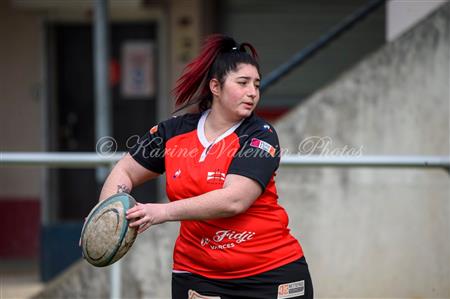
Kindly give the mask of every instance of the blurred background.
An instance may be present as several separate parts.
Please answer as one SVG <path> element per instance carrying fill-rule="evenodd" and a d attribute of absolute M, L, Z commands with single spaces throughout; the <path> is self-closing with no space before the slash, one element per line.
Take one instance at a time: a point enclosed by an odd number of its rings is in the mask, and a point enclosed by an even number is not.
<path fill-rule="evenodd" d="M 450 3 L 444 0 L 394 0 L 388 1 L 332 0 L 97 0 L 0 0 L 0 144 L 2 152 L 96 152 L 101 136 L 113 136 L 119 151 L 126 151 L 129 137 L 143 134 L 157 122 L 170 117 L 174 106 L 171 91 L 185 64 L 198 54 L 201 43 L 209 33 L 226 33 L 240 42 L 248 41 L 258 49 L 263 79 L 276 78 L 266 84 L 257 113 L 277 127 L 282 147 L 290 153 L 329 155 L 414 155 L 449 156 L 450 152 Z M 371 168 L 353 169 L 281 167 L 277 178 L 280 200 L 290 215 L 290 227 L 304 247 L 318 298 L 450 298 L 450 175 L 443 169 L 399 169 Z M 94 269 L 80 260 L 78 240 L 83 220 L 98 199 L 103 174 L 91 168 L 38 167 L 2 165 L 0 169 L 0 232 L 0 298 L 97 298 L 110 296 L 109 269 Z M 178 225 L 170 223 L 155 227 L 143 234 L 122 262 L 123 298 L 169 298 L 170 292 L 171 252 Z M 164 201 L 164 181 L 148 182 L 132 192 L 140 202 Z M 291 71 L 282 76 L 280 66 L 298 57 Z M 94 30 L 103 24 L 104 44 Z M 97 104 L 100 96 L 109 103 L 104 110 Z M 99 117 L 105 117 L 106 130 L 99 125 Z M 103 64 L 107 72 L 96 74 Z M 106 84 L 102 94 L 99 80 Z"/>

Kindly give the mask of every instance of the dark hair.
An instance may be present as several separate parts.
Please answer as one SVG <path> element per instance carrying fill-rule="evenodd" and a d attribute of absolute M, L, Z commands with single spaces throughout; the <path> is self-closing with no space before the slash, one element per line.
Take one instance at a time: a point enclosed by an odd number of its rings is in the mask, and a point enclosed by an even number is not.
<path fill-rule="evenodd" d="M 199 111 L 204 111 L 210 108 L 212 103 L 212 94 L 209 88 L 209 81 L 214 78 L 218 80 L 222 86 L 226 76 L 231 71 L 235 71 L 240 63 L 249 64 L 255 66 L 259 74 L 260 72 L 259 65 L 257 61 L 257 54 L 255 49 L 250 43 L 244 43 L 238 44 L 233 38 L 220 34 L 215 34 L 207 37 L 202 47 L 201 53 L 186 66 L 181 76 L 177 81 L 176 86 L 174 90 L 177 110 L 174 113 L 186 108 L 186 107 L 197 104 Z"/>

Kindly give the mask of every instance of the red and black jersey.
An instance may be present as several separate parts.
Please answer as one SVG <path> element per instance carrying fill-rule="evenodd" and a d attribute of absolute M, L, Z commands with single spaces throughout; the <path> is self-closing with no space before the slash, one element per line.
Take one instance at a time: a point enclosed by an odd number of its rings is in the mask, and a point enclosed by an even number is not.
<path fill-rule="evenodd" d="M 204 134 L 204 124 L 209 111 L 202 114 L 188 114 L 162 122 L 153 128 L 131 149 L 130 153 L 138 163 L 152 171 L 166 174 L 166 191 L 170 201 L 181 200 L 203 194 L 216 189 L 222 188 L 227 174 L 237 174 L 253 179 L 262 187 L 263 192 L 244 213 L 228 218 L 196 221 L 192 220 L 181 221 L 180 233 L 175 245 L 174 254 L 174 271 L 185 271 L 195 273 L 209 278 L 228 279 L 250 276 L 274 269 L 303 257 L 302 247 L 290 233 L 288 227 L 288 217 L 285 211 L 278 203 L 278 197 L 274 179 L 275 173 L 279 165 L 280 148 L 277 135 L 273 127 L 260 118 L 253 114 L 231 128 L 212 142 L 208 142 Z"/>

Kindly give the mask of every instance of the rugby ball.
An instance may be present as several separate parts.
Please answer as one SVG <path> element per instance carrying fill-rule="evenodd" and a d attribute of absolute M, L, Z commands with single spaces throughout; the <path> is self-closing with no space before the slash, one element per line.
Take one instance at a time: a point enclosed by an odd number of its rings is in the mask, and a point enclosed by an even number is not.
<path fill-rule="evenodd" d="M 126 214 L 127 210 L 133 207 L 136 203 L 135 199 L 130 195 L 126 193 L 118 193 L 99 203 L 94 207 L 87 217 L 81 232 L 81 245 L 83 256 L 89 263 L 95 266 L 100 267 L 111 265 L 125 255 L 131 247 L 135 240 L 137 235 L 137 228 L 129 228 L 129 222 L 126 218 Z"/>

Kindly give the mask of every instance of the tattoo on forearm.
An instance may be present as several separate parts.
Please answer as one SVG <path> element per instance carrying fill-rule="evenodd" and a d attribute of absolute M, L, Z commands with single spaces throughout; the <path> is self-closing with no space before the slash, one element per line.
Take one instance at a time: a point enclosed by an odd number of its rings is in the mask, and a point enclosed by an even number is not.
<path fill-rule="evenodd" d="M 122 192 L 126 193 L 130 193 L 131 190 L 124 184 L 120 184 L 122 185 L 117 185 L 117 193 L 121 193 Z"/>

